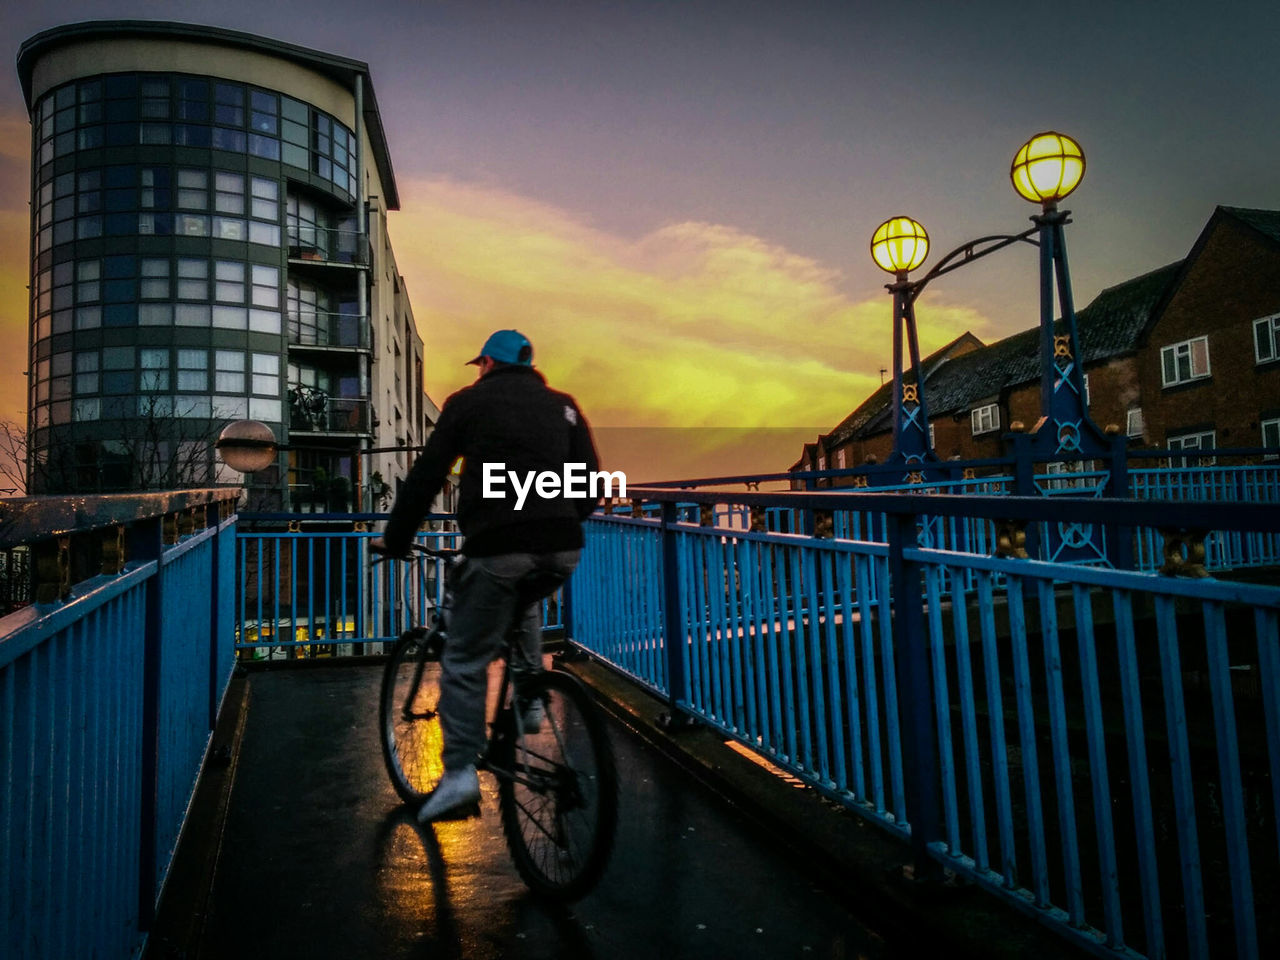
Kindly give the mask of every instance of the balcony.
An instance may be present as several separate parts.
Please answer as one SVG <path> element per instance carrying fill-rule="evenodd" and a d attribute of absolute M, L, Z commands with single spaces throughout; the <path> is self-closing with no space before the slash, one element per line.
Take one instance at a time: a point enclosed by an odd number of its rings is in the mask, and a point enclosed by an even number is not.
<path fill-rule="evenodd" d="M 365 266 L 369 264 L 369 247 L 367 235 L 348 229 L 330 228 L 299 221 L 289 221 L 286 226 L 286 242 L 290 261 L 296 264 L 313 264 L 317 266 Z"/>
<path fill-rule="evenodd" d="M 310 387 L 294 385 L 288 391 L 291 434 L 362 435 L 370 432 L 369 402 L 364 399 L 330 397 L 325 391 Z"/>
<path fill-rule="evenodd" d="M 369 340 L 368 317 L 355 314 L 318 311 L 304 308 L 300 310 L 290 308 L 287 313 L 289 343 L 291 348 L 338 349 L 368 350 L 370 346 Z"/>

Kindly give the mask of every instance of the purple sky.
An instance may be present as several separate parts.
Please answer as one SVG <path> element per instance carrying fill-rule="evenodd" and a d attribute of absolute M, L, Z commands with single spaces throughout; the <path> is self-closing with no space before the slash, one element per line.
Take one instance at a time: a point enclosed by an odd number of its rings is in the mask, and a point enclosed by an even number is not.
<path fill-rule="evenodd" d="M 478 256 L 519 231 L 544 233 L 569 252 L 556 271 L 543 264 L 531 308 L 592 330 L 576 341 L 565 328 L 550 339 L 562 352 L 578 342 L 595 357 L 648 323 L 661 334 L 631 349 L 710 357 L 725 343 L 736 352 L 718 389 L 736 411 L 760 374 L 742 356 L 780 354 L 769 336 L 788 337 L 787 303 L 799 303 L 791 367 L 815 366 L 796 387 L 771 374 L 760 425 L 830 427 L 875 385 L 889 357 L 888 298 L 866 248 L 872 231 L 887 216 L 905 213 L 923 221 L 933 240 L 929 264 L 963 240 L 1024 229 L 1034 208 L 1013 193 L 1007 171 L 1016 148 L 1031 134 L 1051 127 L 1076 137 L 1089 157 L 1084 184 L 1066 204 L 1075 215 L 1067 237 L 1078 306 L 1100 289 L 1184 256 L 1216 204 L 1280 208 L 1280 128 L 1273 121 L 1280 83 L 1274 60 L 1280 13 L 1274 3 L 995 3 L 641 2 L 329 2 L 65 2 L 3 7 L 0 17 L 11 51 L 37 30 L 86 18 L 153 18 L 202 22 L 271 36 L 369 62 L 404 202 L 391 227 L 429 353 L 428 390 L 438 400 L 462 382 L 451 356 L 495 324 L 511 317 L 505 273 L 488 289 L 440 250 L 465 250 L 470 235 Z M 1019 246 L 941 280 L 921 300 L 920 321 L 926 349 L 969 327 L 989 341 L 1035 323 L 1036 252 Z M 19 140 L 2 149 L 0 212 L 26 215 L 27 146 Z M 12 61 L 0 84 L 0 119 L 12 135 L 24 110 Z M 590 393 L 585 357 L 561 358 L 560 378 Z M 8 295 L 0 321 L 10 332 L 26 327 Z M 26 271 L 19 246 L 3 266 L 5 281 Z M 651 421 L 670 426 L 680 418 L 658 403 Z M 627 275 L 605 295 L 602 285 L 612 267 Z M 614 294 L 620 284 L 633 290 L 623 305 Z M 682 310 L 697 323 L 670 326 Z"/>

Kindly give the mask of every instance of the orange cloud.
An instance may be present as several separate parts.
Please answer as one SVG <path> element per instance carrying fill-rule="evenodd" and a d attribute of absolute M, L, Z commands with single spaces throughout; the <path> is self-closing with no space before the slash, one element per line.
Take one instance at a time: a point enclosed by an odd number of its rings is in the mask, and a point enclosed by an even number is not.
<path fill-rule="evenodd" d="M 28 305 L 30 216 L 28 203 L 30 170 L 30 128 L 26 116 L 0 117 L 0 357 L 7 357 L 7 367 L 0 379 L 0 419 L 13 421 L 25 426 L 27 401 L 26 380 L 20 373 L 27 368 L 28 344 Z"/>
<path fill-rule="evenodd" d="M 891 359 L 891 307 L 885 293 L 854 301 L 842 292 L 840 272 L 732 227 L 696 222 L 669 224 L 635 240 L 593 228 L 561 210 L 497 189 L 440 179 L 402 182 L 402 208 L 390 224 L 399 263 L 406 276 L 417 322 L 426 343 L 428 389 L 437 400 L 471 381 L 475 373 L 461 365 L 493 329 L 517 326 L 533 340 L 538 365 L 553 384 L 574 394 L 597 427 L 793 429 L 804 439 L 833 426 L 881 382 L 879 372 Z M 990 325 L 976 310 L 924 302 L 918 307 L 923 349 L 926 353 L 969 329 L 981 336 Z M 758 470 L 781 470 L 797 458 L 799 441 L 780 450 L 776 432 L 758 454 Z M 708 451 L 707 466 L 716 466 L 714 451 Z"/>

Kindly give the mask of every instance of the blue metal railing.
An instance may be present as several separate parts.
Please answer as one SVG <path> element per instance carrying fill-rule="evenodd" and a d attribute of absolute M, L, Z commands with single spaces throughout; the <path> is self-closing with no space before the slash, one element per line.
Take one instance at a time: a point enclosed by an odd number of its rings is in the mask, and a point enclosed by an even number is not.
<path fill-rule="evenodd" d="M 161 515 L 148 516 L 149 497 L 76 498 L 66 510 L 78 522 L 101 506 L 142 504 L 119 521 L 132 560 L 118 572 L 93 576 L 47 602 L 38 602 L 0 619 L 0 956 L 25 958 L 128 957 L 139 954 L 167 873 L 234 662 L 230 631 L 234 592 L 234 517 L 219 516 L 218 501 L 239 491 L 210 491 L 203 499 L 194 492 L 171 497 L 194 522 L 192 533 L 165 544 Z M 46 568 L 76 553 L 76 544 L 54 543 L 52 554 L 36 543 Z M 21 513 L 23 501 L 7 501 L 5 506 Z"/>
<path fill-rule="evenodd" d="M 1276 461 L 1228 466 L 1163 464 L 1149 467 L 1128 466 L 1122 475 L 1130 497 L 1142 500 L 1233 502 L 1280 507 L 1280 462 Z M 928 480 L 918 483 L 884 483 L 885 467 L 730 477 L 680 482 L 681 490 L 746 484 L 748 490 L 785 479 L 815 489 L 851 489 L 847 484 L 880 474 L 879 485 L 864 490 L 918 494 L 1019 495 L 1018 482 L 1013 473 L 1000 472 L 1014 465 L 1012 458 L 996 460 L 944 463 L 938 469 L 956 476 L 974 468 L 996 471 L 979 477 Z M 1120 545 L 1108 539 L 1107 532 L 1084 523 L 1063 530 L 1044 522 L 1036 524 L 1028 544 L 1039 559 L 1154 571 L 1164 563 L 1159 530 L 1153 527 L 1131 533 Z M 1280 534 L 1249 531 L 1212 531 L 1204 542 L 1206 568 L 1215 572 L 1280 564 Z M 1081 462 L 1053 472 L 1028 472 L 1022 495 L 1110 497 L 1115 478 L 1106 470 L 1084 469 L 1090 462 Z M 992 523 L 979 518 L 949 517 L 944 524 L 933 519 L 923 521 L 922 534 L 924 545 L 987 553 L 997 534 Z M 848 509 L 833 511 L 834 535 L 849 539 L 883 540 L 885 517 Z M 805 511 L 778 507 L 764 508 L 765 530 L 803 534 Z M 744 530 L 749 524 L 741 507 L 725 504 L 715 508 L 720 525 Z M 1169 451 L 1141 451 L 1127 453 L 1133 463 L 1168 461 Z M 1231 455 L 1258 457 L 1266 450 L 1208 451 L 1206 459 Z M 656 516 L 658 506 L 651 504 L 643 508 L 648 516 Z"/>
<path fill-rule="evenodd" d="M 243 514 L 238 528 L 236 562 L 240 585 L 234 627 L 235 647 L 242 659 L 285 659 L 380 654 L 407 628 L 426 623 L 443 594 L 443 561 L 432 559 L 409 563 L 378 561 L 367 545 L 381 530 L 387 514 Z M 453 529 L 421 531 L 416 540 L 437 549 L 458 549 L 463 538 Z M 544 630 L 562 630 L 563 590 L 543 601 Z M 428 519 L 433 526 L 453 528 L 452 515 L 434 515 Z"/>
<path fill-rule="evenodd" d="M 738 494 L 648 489 L 631 494 L 661 508 L 661 520 L 596 515 L 572 593 L 574 641 L 668 699 L 674 708 L 717 729 L 912 844 L 920 871 L 933 864 L 963 875 L 1099 954 L 1163 956 L 1171 944 L 1190 956 L 1268 956 L 1280 942 L 1280 924 L 1254 905 L 1280 896 L 1276 825 L 1280 809 L 1280 588 L 994 556 L 935 546 L 920 532 L 967 523 L 1086 523 L 1109 528 L 1196 528 L 1240 536 L 1280 534 L 1280 511 L 1238 503 L 1186 504 L 1087 499 L 818 493 Z M 728 508 L 881 516 L 878 541 L 700 525 L 677 503 Z"/>

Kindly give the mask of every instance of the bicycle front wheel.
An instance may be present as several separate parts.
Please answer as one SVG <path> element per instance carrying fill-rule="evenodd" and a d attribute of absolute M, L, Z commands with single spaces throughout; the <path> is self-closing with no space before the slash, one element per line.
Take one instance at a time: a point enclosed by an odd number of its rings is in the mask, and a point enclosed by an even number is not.
<path fill-rule="evenodd" d="M 604 869 L 612 848 L 616 824 L 617 787 L 613 753 L 601 716 L 582 686 L 566 673 L 546 672 L 522 685 L 519 699 L 505 712 L 497 761 L 492 768 L 498 777 L 501 818 L 506 839 L 518 872 L 532 890 L 561 900 L 578 899 L 594 886 Z"/>
<path fill-rule="evenodd" d="M 421 802 L 436 785 L 443 774 L 442 757 L 443 742 L 438 710 L 440 665 L 435 655 L 428 652 L 430 636 L 414 630 L 397 641 L 384 670 L 380 698 L 380 728 L 385 765 L 396 791 L 403 800 L 410 803 Z"/>

